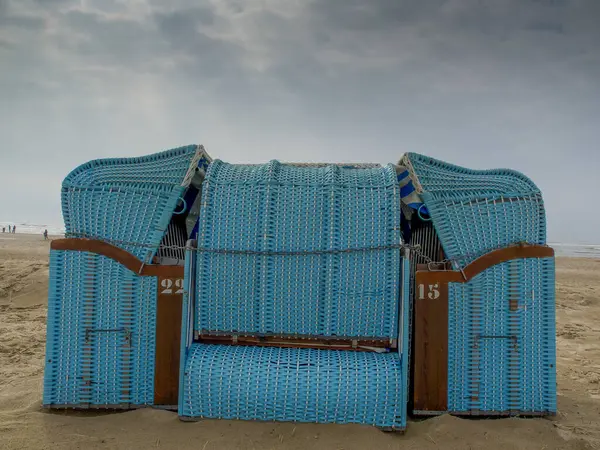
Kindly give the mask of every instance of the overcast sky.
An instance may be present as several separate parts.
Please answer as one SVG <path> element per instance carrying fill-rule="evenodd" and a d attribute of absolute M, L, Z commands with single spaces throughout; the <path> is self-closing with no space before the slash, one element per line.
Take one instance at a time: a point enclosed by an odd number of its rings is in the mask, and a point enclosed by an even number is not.
<path fill-rule="evenodd" d="M 600 124 L 600 1 L 538 0 L 418 0 L 236 0 L 0 0 L 0 219 L 62 225 L 59 184 L 71 169 L 93 158 L 142 155 L 191 143 L 203 143 L 212 156 L 230 162 L 265 162 L 269 160 L 396 162 L 404 152 L 415 151 L 474 168 L 511 167 L 525 172 L 540 186 L 546 199 L 550 241 L 600 243 Z"/>

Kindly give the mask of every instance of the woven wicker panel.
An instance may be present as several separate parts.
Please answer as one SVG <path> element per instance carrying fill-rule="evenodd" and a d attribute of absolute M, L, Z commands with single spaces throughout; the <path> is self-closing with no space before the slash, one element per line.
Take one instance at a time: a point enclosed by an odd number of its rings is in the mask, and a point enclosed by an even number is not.
<path fill-rule="evenodd" d="M 203 148 L 193 145 L 142 157 L 105 159 L 95 160 L 82 165 L 71 172 L 65 179 L 62 186 L 62 206 L 67 236 L 80 237 L 88 237 L 113 241 L 118 245 L 141 259 L 149 260 L 155 253 L 168 225 L 179 198 L 183 193 L 190 178 L 198 164 L 204 164 L 202 160 L 205 154 Z"/>
<path fill-rule="evenodd" d="M 448 408 L 450 412 L 488 412 L 512 414 L 523 413 L 551 413 L 556 412 L 554 258 L 513 260 L 491 267 L 467 283 L 449 283 L 449 353 Z"/>
<path fill-rule="evenodd" d="M 408 168 L 416 182 L 415 186 L 419 192 L 429 192 L 436 199 L 462 197 L 469 197 L 492 196 L 510 193 L 524 193 L 539 192 L 537 186 L 527 177 L 520 172 L 508 169 L 474 170 L 452 164 L 433 158 L 415 153 L 406 153 L 399 163 Z"/>
<path fill-rule="evenodd" d="M 464 267 L 479 256 L 492 250 L 521 242 L 536 244 L 546 244 L 546 223 L 544 206 L 540 191 L 532 181 L 521 173 L 509 169 L 486 170 L 471 170 L 418 154 L 408 153 L 402 158 L 401 163 L 408 168 L 416 186 L 430 214 L 447 257 L 455 260 L 459 266 Z"/>
<path fill-rule="evenodd" d="M 123 406 L 152 404 L 154 395 L 153 388 L 157 281 L 155 277 L 141 277 L 109 258 L 88 252 L 63 251 L 51 250 L 50 262 L 49 309 L 48 313 L 46 362 L 44 382 L 44 405 L 49 406 Z"/>
<path fill-rule="evenodd" d="M 189 417 L 310 422 L 360 423 L 386 427 L 404 428 L 405 405 L 402 401 L 402 383 L 401 364 L 397 353 L 380 354 L 376 353 L 326 350 L 193 344 L 187 358 L 183 387 L 183 402 L 180 406 L 180 415 Z"/>
<path fill-rule="evenodd" d="M 431 200 L 430 194 L 424 193 L 423 198 L 432 218 L 447 257 L 453 259 L 462 267 L 489 251 L 521 242 L 542 245 L 546 243 L 546 223 L 543 203 L 541 194 L 535 193 L 527 195 L 471 198 L 462 198 L 439 200 Z"/>
<path fill-rule="evenodd" d="M 201 211 L 198 245 L 200 249 L 266 252 L 317 252 L 309 255 L 277 255 L 198 252 L 197 267 L 198 272 L 196 329 L 205 332 L 280 334 L 395 338 L 397 333 L 397 306 L 400 270 L 399 248 L 343 253 L 329 253 L 327 251 L 400 245 L 400 200 L 395 171 L 391 165 L 383 168 L 353 169 L 335 166 L 317 167 L 296 167 L 273 161 L 268 164 L 252 166 L 227 164 L 216 160 L 210 165 L 203 187 L 203 207 Z"/>

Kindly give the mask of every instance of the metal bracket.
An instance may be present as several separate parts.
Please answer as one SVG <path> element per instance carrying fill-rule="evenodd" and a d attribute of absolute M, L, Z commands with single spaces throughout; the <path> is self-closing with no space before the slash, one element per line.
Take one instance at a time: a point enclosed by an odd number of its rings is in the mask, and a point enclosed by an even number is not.
<path fill-rule="evenodd" d="M 125 335 L 125 340 L 128 346 L 131 346 L 131 338 L 132 332 L 126 328 L 108 329 L 93 329 L 89 328 L 85 330 L 85 342 L 89 342 L 91 333 L 102 333 L 119 332 L 123 332 Z"/>

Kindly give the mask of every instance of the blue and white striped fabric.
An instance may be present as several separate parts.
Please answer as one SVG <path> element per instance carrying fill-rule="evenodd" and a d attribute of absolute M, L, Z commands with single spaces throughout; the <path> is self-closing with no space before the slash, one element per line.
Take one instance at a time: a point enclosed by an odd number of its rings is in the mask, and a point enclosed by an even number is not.
<path fill-rule="evenodd" d="M 400 166 L 398 172 L 397 178 L 400 186 L 400 194 L 402 203 L 417 211 L 421 214 L 428 214 L 428 212 L 410 177 L 410 174 L 407 168 Z"/>

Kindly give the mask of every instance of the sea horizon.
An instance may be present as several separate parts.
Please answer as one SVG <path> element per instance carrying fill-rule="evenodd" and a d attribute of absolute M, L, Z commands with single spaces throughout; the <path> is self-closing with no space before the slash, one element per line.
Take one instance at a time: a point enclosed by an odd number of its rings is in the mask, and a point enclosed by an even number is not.
<path fill-rule="evenodd" d="M 550 242 L 547 244 L 554 249 L 556 256 L 578 257 L 600 259 L 600 243 L 596 244 L 580 244 L 572 243 Z M 34 224 L 26 222 L 18 222 L 0 221 L 0 229 L 4 227 L 8 230 L 8 225 L 12 226 L 16 225 L 17 234 L 43 234 L 44 230 L 48 230 L 49 235 L 54 236 L 64 235 L 65 231 L 65 227 L 52 224 Z"/>

